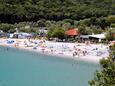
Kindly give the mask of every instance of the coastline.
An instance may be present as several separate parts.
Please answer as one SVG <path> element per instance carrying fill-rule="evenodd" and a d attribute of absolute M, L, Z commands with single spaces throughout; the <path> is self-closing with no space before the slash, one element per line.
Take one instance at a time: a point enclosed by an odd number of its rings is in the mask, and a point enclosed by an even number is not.
<path fill-rule="evenodd" d="M 14 44 L 16 43 L 12 44 L 7 44 L 3 42 L 3 43 L 0 44 L 0 46 L 3 46 L 16 48 L 22 50 L 24 50 L 37 53 L 46 55 L 51 56 L 55 56 L 56 58 L 60 57 L 59 58 L 71 59 L 76 61 L 79 60 L 93 63 L 99 63 L 100 59 L 105 58 L 107 57 L 103 57 L 99 56 L 101 57 L 97 56 L 88 56 L 90 55 L 83 56 L 77 57 L 79 56 L 74 56 L 71 54 L 72 52 L 67 53 L 69 52 L 65 52 L 65 54 L 60 53 L 60 54 L 56 52 L 55 53 L 53 52 L 54 53 L 50 52 L 43 52 L 39 50 L 34 49 L 30 47 L 20 46 L 16 47 Z M 23 41 L 28 39 L 11 39 L 17 41 L 18 40 L 19 41 Z M 0 41 L 5 41 L 9 39 L 3 39 L 1 40 L 0 38 Z M 67 43 L 72 45 L 76 43 Z M 55 44 L 56 44 L 56 42 L 52 42 Z M 36 40 L 39 41 L 41 40 Z"/>

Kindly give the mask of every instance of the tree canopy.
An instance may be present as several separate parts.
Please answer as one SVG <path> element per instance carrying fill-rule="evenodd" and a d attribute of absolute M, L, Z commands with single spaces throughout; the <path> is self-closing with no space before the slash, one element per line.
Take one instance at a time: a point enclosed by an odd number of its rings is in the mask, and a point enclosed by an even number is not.
<path fill-rule="evenodd" d="M 115 40 L 115 35 L 114 37 L 115 31 L 115 29 L 113 28 L 111 29 L 110 29 L 106 32 L 105 36 L 106 34 L 106 38 L 108 42 L 109 41 Z"/>
<path fill-rule="evenodd" d="M 111 15 L 115 15 L 115 1 L 113 0 L 54 0 L 56 1 L 52 0 L 0 0 L 0 21 L 4 23 L 12 23 L 24 21 L 36 21 L 40 19 L 52 20 L 59 21 L 57 20 L 70 19 L 78 20 L 82 19 L 94 17 L 99 17 Z M 111 16 L 108 18 L 111 19 Z"/>
<path fill-rule="evenodd" d="M 96 71 L 95 76 L 93 80 L 89 81 L 90 86 L 115 86 L 115 55 L 114 57 L 115 53 L 115 45 L 112 46 L 110 52 L 111 50 L 110 55 L 107 59 L 103 59 L 100 61 L 101 69 L 100 71 Z"/>

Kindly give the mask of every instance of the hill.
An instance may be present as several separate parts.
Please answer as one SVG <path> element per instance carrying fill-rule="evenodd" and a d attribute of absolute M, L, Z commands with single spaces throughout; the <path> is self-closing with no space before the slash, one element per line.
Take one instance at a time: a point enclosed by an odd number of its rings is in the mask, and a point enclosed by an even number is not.
<path fill-rule="evenodd" d="M 0 21 L 3 23 L 12 23 L 26 21 L 38 21 L 40 19 L 53 20 L 57 21 L 65 19 L 69 19 L 78 20 L 88 18 L 94 17 L 98 17 L 105 16 L 103 17 L 110 15 L 115 15 L 115 0 L 0 0 Z"/>

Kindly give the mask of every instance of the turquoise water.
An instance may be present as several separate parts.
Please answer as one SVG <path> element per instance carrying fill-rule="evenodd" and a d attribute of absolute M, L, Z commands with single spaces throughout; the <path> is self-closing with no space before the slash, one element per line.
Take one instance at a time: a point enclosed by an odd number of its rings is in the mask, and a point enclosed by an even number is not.
<path fill-rule="evenodd" d="M 93 79 L 94 71 L 100 67 L 96 64 L 85 62 L 80 61 L 76 60 L 77 61 L 68 59 L 60 58 L 55 58 L 57 57 L 43 55 L 31 52 L 29 52 L 21 50 L 10 48 L 7 49 L 7 47 L 0 47 L 0 86 L 89 86 L 88 83 L 88 79 L 89 81 L 92 77 Z"/>

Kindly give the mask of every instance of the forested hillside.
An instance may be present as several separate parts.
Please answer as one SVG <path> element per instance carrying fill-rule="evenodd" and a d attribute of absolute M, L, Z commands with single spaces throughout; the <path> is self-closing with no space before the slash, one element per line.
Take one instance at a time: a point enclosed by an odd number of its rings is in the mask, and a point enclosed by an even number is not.
<path fill-rule="evenodd" d="M 78 20 L 87 18 L 96 17 L 106 16 L 111 15 L 115 15 L 115 0 L 0 0 L 0 21 L 3 23 L 12 23 L 26 21 L 38 21 L 40 19 L 52 20 L 56 21 L 65 19 L 69 19 Z"/>

